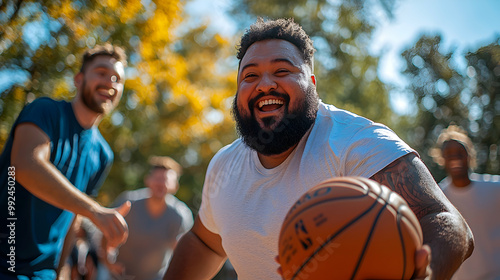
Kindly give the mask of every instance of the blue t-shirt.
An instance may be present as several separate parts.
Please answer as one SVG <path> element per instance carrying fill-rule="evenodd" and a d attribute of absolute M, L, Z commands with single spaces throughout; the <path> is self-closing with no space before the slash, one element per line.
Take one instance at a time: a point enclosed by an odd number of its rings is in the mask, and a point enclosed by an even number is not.
<path fill-rule="evenodd" d="M 73 213 L 59 209 L 39 199 L 26 190 L 19 182 L 15 181 L 15 166 L 11 166 L 11 151 L 15 128 L 22 123 L 33 123 L 43 131 L 50 139 L 51 151 L 50 160 L 59 171 L 79 190 L 90 195 L 95 195 L 106 177 L 113 162 L 113 152 L 96 127 L 85 129 L 79 124 L 73 111 L 71 103 L 64 101 L 56 101 L 49 98 L 39 98 L 24 108 L 21 112 L 13 126 L 0 158 L 0 225 L 0 278 L 4 279 L 10 276 L 16 279 L 13 275 L 24 275 L 37 279 L 54 279 L 64 240 L 74 215 Z"/>

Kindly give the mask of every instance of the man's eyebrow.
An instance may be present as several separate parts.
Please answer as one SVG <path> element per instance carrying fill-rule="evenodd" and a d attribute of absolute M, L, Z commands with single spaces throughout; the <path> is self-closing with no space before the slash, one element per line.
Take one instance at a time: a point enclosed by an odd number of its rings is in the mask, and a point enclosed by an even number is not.
<path fill-rule="evenodd" d="M 104 69 L 113 71 L 115 74 L 119 76 L 119 78 L 123 78 L 122 77 L 119 73 L 120 72 L 116 71 L 114 67 L 109 65 L 110 64 L 104 63 L 99 63 L 94 66 L 94 69 Z"/>
<path fill-rule="evenodd" d="M 105 63 L 102 63 L 95 65 L 94 68 L 103 68 L 110 69 L 114 69 L 113 67 Z"/>
<path fill-rule="evenodd" d="M 241 73 L 247 68 L 257 66 L 257 64 L 255 63 L 249 63 L 251 64 L 247 64 L 243 66 L 240 70 L 240 74 Z"/>
<path fill-rule="evenodd" d="M 292 61 L 286 58 L 276 58 L 271 61 L 271 63 L 278 63 L 283 62 L 288 64 L 293 67 L 297 67 Z M 247 64 L 241 68 L 240 72 L 243 72 L 246 68 L 250 67 L 254 67 L 258 65 L 255 63 L 249 63 L 251 64 Z"/>
<path fill-rule="evenodd" d="M 272 59 L 272 63 L 275 63 L 284 62 L 291 65 L 291 66 L 296 67 L 297 67 L 292 61 L 286 58 L 277 58 L 273 60 Z"/>

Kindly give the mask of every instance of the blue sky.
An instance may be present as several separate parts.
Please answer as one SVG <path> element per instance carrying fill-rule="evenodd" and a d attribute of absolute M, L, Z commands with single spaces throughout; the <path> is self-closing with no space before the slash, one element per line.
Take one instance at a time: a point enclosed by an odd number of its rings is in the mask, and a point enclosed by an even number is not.
<path fill-rule="evenodd" d="M 402 65 L 397 61 L 402 50 L 406 47 L 413 45 L 421 34 L 442 34 L 442 44 L 447 50 L 455 46 L 460 53 L 475 49 L 486 44 L 493 42 L 494 38 L 500 37 L 500 1 L 492 0 L 402 0 L 395 10 L 395 17 L 392 21 L 383 23 L 375 32 L 373 50 L 377 52 L 384 50 L 383 61 L 379 70 L 380 77 L 387 82 L 398 82 L 398 67 Z"/>
<path fill-rule="evenodd" d="M 404 63 L 399 54 L 406 48 L 414 44 L 422 34 L 442 34 L 442 46 L 446 51 L 456 48 L 458 55 L 454 58 L 457 63 L 465 63 L 462 54 L 493 42 L 496 38 L 500 37 L 500 1 L 494 0 L 400 0 L 395 10 L 395 18 L 391 21 L 384 22 L 374 33 L 372 51 L 376 54 L 380 54 L 381 58 L 379 66 L 379 76 L 382 81 L 394 85 L 395 89 L 391 93 L 391 102 L 395 110 L 400 113 L 407 113 L 409 109 L 409 102 L 404 93 L 405 80 L 399 75 Z"/>

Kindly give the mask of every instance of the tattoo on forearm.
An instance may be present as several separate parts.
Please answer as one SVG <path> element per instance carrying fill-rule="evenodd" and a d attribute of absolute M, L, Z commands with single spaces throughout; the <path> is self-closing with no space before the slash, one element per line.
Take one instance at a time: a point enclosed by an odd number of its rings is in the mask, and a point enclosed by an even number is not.
<path fill-rule="evenodd" d="M 406 200 L 410 207 L 419 219 L 429 213 L 434 212 L 441 207 L 436 203 L 428 184 L 433 183 L 433 179 L 425 178 L 427 172 L 422 172 L 422 167 L 414 163 L 415 156 L 411 154 L 401 157 L 370 178 L 388 187 L 400 195 Z"/>

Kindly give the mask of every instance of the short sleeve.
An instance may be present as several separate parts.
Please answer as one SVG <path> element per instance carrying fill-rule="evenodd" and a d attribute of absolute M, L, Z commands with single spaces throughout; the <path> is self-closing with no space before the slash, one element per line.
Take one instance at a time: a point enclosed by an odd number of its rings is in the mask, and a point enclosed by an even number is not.
<path fill-rule="evenodd" d="M 344 154 L 343 162 L 344 170 L 344 176 L 359 176 L 369 178 L 384 168 L 395 160 L 411 152 L 417 153 L 397 136 L 394 132 L 384 125 L 376 123 L 366 126 L 355 133 L 349 142 L 350 144 Z"/>
<path fill-rule="evenodd" d="M 58 122 L 60 121 L 62 112 L 60 108 L 55 101 L 48 98 L 39 98 L 34 101 L 26 106 L 21 112 L 16 122 L 16 126 L 23 123 L 33 123 L 43 131 L 50 139 L 52 142 L 55 138 L 57 133 Z"/>

